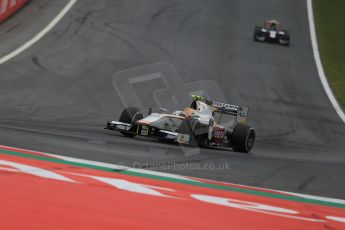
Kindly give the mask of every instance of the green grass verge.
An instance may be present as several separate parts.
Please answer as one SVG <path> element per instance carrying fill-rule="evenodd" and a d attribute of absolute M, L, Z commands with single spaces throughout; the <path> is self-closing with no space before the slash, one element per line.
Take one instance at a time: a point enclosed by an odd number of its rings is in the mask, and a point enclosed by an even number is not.
<path fill-rule="evenodd" d="M 328 80 L 340 103 L 344 106 L 345 104 L 345 0 L 313 0 L 314 15 L 318 40 L 322 63 L 326 73 Z"/>

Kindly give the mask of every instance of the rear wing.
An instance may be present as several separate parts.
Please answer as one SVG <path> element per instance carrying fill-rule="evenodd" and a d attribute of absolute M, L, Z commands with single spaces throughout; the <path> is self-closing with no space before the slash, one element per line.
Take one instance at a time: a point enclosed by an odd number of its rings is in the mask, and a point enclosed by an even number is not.
<path fill-rule="evenodd" d="M 268 29 L 273 25 L 271 24 L 275 24 L 277 30 L 280 30 L 281 29 L 280 22 L 276 20 L 272 19 L 273 20 L 265 20 L 264 23 L 264 28 Z"/>
<path fill-rule="evenodd" d="M 238 123 L 246 123 L 249 109 L 248 107 L 241 106 L 230 104 L 222 103 L 213 101 L 211 105 L 212 106 L 216 108 L 218 112 L 230 115 L 235 116 Z"/>
<path fill-rule="evenodd" d="M 218 110 L 222 111 L 220 112 L 228 113 L 236 115 L 239 111 L 239 110 L 243 109 L 241 107 L 237 105 L 229 104 L 218 102 L 212 101 L 210 105 L 214 107 Z"/>
<path fill-rule="evenodd" d="M 204 101 L 206 104 L 215 108 L 217 112 L 218 112 L 230 115 L 237 116 L 237 120 L 238 122 L 242 122 L 245 121 L 248 115 L 249 108 L 247 107 L 231 104 L 218 102 L 205 99 L 205 97 L 201 96 L 192 95 L 193 99 L 195 100 Z"/>

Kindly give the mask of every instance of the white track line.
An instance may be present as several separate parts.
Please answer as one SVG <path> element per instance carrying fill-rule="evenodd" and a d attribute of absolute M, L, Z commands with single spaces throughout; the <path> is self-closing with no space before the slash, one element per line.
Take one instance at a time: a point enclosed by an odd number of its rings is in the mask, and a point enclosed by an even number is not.
<path fill-rule="evenodd" d="M 43 37 L 60 21 L 68 12 L 74 5 L 78 0 L 70 0 L 69 2 L 60 12 L 45 28 L 31 39 L 15 50 L 1 58 L 0 59 L 0 65 L 3 64 L 11 59 L 15 57 L 24 51 L 29 48 L 37 42 Z"/>
<path fill-rule="evenodd" d="M 317 38 L 316 34 L 314 17 L 313 10 L 312 0 L 307 0 L 308 17 L 309 21 L 310 32 L 311 38 L 314 57 L 316 64 L 318 72 L 318 74 L 324 89 L 332 105 L 339 116 L 344 123 L 345 123 L 345 115 L 341 107 L 337 101 L 330 87 L 325 74 L 320 57 L 318 46 Z"/>

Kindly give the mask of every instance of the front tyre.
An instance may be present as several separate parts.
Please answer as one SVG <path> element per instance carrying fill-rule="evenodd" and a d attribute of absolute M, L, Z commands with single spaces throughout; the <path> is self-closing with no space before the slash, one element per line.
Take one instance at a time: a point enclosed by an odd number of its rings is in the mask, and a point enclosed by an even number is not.
<path fill-rule="evenodd" d="M 120 116 L 119 121 L 124 123 L 131 124 L 132 124 L 132 126 L 130 130 L 126 131 L 121 131 L 121 134 L 128 137 L 133 137 L 137 134 L 135 134 L 138 128 L 139 127 L 135 124 L 137 120 L 143 119 L 143 115 L 142 115 L 137 107 L 128 107 L 124 109 Z"/>
<path fill-rule="evenodd" d="M 253 127 L 243 124 L 237 124 L 235 127 L 233 132 L 231 136 L 231 143 L 233 150 L 238 152 L 249 153 L 253 147 L 255 142 L 255 132 Z"/>
<path fill-rule="evenodd" d="M 285 30 L 284 33 L 284 34 L 281 39 L 281 42 L 280 42 L 282 45 L 287 47 L 290 46 L 290 36 L 289 32 Z"/>
<path fill-rule="evenodd" d="M 262 31 L 262 27 L 258 26 L 255 26 L 253 37 L 253 40 L 257 42 L 263 41 L 265 39 L 263 34 Z"/>

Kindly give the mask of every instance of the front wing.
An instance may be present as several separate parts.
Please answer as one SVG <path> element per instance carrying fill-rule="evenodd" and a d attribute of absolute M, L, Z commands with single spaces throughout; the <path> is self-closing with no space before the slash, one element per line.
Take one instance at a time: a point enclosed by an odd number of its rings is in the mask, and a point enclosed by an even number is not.
<path fill-rule="evenodd" d="M 133 125 L 131 124 L 121 122 L 117 121 L 108 121 L 105 129 L 112 130 L 120 132 L 124 132 L 129 133 L 136 135 L 148 137 L 155 138 L 162 140 L 176 142 L 184 144 L 189 144 L 189 135 L 184 134 L 180 134 L 176 132 L 173 132 L 165 130 L 161 130 L 154 127 L 143 125 L 136 125 L 134 131 L 133 129 Z"/>

